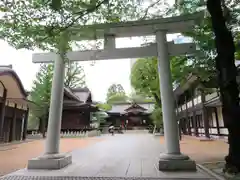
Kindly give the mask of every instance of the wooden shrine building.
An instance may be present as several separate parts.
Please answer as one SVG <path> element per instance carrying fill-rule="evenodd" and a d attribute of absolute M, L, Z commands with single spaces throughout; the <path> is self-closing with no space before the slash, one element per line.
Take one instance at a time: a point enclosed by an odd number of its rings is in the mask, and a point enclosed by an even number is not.
<path fill-rule="evenodd" d="M 141 103 L 134 103 L 125 102 L 121 103 L 116 103 L 112 104 L 112 109 L 106 113 L 108 113 L 107 121 L 118 127 L 120 126 L 124 127 L 128 129 L 140 129 L 145 128 L 152 123 L 151 122 L 150 116 L 153 110 L 154 104 L 154 103 L 143 102 Z"/>
<path fill-rule="evenodd" d="M 27 100 L 28 93 L 24 89 L 24 88 L 20 79 L 14 70 L 13 70 L 11 65 L 9 66 L 0 66 L 0 122 L 0 143 L 8 143 L 6 142 L 25 140 L 26 138 L 29 107 L 34 104 L 31 101 Z"/>
<path fill-rule="evenodd" d="M 92 100 L 92 96 L 90 90 L 87 88 L 78 88 L 72 89 L 64 88 L 64 99 L 63 103 L 62 122 L 61 131 L 77 131 L 90 128 L 91 120 L 91 113 L 94 112 L 98 111 L 98 110 L 97 106 L 93 104 Z"/>

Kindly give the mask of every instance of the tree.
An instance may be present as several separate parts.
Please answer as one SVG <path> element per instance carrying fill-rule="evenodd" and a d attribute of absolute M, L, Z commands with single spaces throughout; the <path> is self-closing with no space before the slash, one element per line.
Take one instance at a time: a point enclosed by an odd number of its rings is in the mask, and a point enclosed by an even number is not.
<path fill-rule="evenodd" d="M 152 97 L 148 97 L 144 94 L 136 91 L 132 93 L 129 95 L 129 100 L 132 102 L 137 102 L 135 103 L 144 102 L 154 102 L 154 99 Z"/>
<path fill-rule="evenodd" d="M 148 58 L 138 59 L 133 66 L 131 70 L 131 76 L 130 78 L 132 86 L 139 92 L 143 94 L 148 97 L 152 97 L 154 98 L 157 105 L 159 108 L 161 105 L 160 96 L 159 75 L 158 71 L 157 58 L 155 57 L 153 58 Z M 188 72 L 192 72 L 193 66 L 193 65 L 188 62 L 192 60 L 185 56 L 179 56 L 177 57 L 171 57 L 171 66 L 172 78 L 173 84 L 177 84 L 182 83 L 185 79 L 185 77 L 190 73 Z"/>
<path fill-rule="evenodd" d="M 152 119 L 154 124 L 158 129 L 163 127 L 162 111 L 162 109 L 160 107 L 156 107 L 153 111 L 150 117 L 152 118 L 150 119 Z"/>
<path fill-rule="evenodd" d="M 154 97 L 155 100 L 158 105 L 160 106 L 160 96 L 159 83 L 159 79 L 157 65 L 157 59 L 155 58 L 146 58 L 142 59 L 138 59 L 134 64 L 131 70 L 131 75 L 130 79 L 131 81 L 131 85 L 139 92 L 149 97 Z"/>
<path fill-rule="evenodd" d="M 129 99 L 128 98 L 126 94 L 124 89 L 121 84 L 112 84 L 108 89 L 107 94 L 107 96 L 106 100 L 108 104 L 111 104 L 115 102 L 125 102 Z"/>
<path fill-rule="evenodd" d="M 80 87 L 84 87 L 86 84 L 85 79 L 85 75 L 84 70 L 82 66 L 80 66 L 80 64 L 76 62 L 73 62 L 68 64 L 66 70 L 67 68 L 66 72 L 65 83 L 64 83 L 66 87 L 71 88 L 69 89 Z"/>
<path fill-rule="evenodd" d="M 104 110 L 105 111 L 111 110 L 112 107 L 110 107 L 112 106 L 106 103 L 99 103 L 98 102 L 97 107 Z"/>
<path fill-rule="evenodd" d="M 39 121 L 39 131 L 43 133 L 43 137 L 45 135 L 45 131 L 47 127 L 48 118 L 50 102 L 51 93 L 51 89 L 53 76 L 53 64 L 41 64 L 40 69 L 36 76 L 36 80 L 34 80 L 32 89 L 30 95 L 31 100 L 37 104 L 38 106 L 37 108 L 33 108 L 31 112 L 32 115 L 30 121 Z M 85 77 L 84 72 L 82 67 L 76 63 L 71 63 L 66 66 L 67 71 L 65 77 L 65 87 L 70 88 L 85 87 Z M 36 123 L 31 122 L 34 124 Z"/>
<path fill-rule="evenodd" d="M 125 95 L 125 91 L 121 84 L 113 84 L 108 88 L 107 95 L 107 99 L 114 95 L 119 94 Z"/>
<path fill-rule="evenodd" d="M 202 9 L 207 9 L 210 15 L 207 15 L 202 23 L 197 25 L 188 35 L 192 36 L 200 48 L 200 53 L 197 54 L 194 63 L 202 66 L 202 70 L 208 69 L 212 69 L 213 74 L 218 77 L 218 81 L 217 81 L 221 96 L 223 117 L 225 126 L 228 128 L 229 134 L 229 150 L 228 155 L 226 158 L 226 165 L 224 171 L 232 173 L 238 173 L 240 170 L 240 157 L 239 153 L 240 149 L 239 145 L 239 129 L 240 125 L 238 119 L 235 118 L 239 116 L 239 92 L 237 86 L 236 79 L 237 71 L 235 65 L 235 59 L 239 59 L 240 50 L 239 49 L 239 19 L 240 15 L 239 6 L 239 1 L 235 0 L 234 1 L 214 0 L 208 0 L 207 5 L 201 1 L 191 1 L 183 0 L 179 5 L 180 12 L 185 14 L 195 12 Z M 234 46 L 235 43 L 238 46 Z"/>
<path fill-rule="evenodd" d="M 127 102 L 128 100 L 128 96 L 127 96 L 124 94 L 117 94 L 119 93 L 115 94 L 107 98 L 107 103 L 110 104 L 116 103 L 119 102 Z"/>
<path fill-rule="evenodd" d="M 32 109 L 31 112 L 32 115 L 30 121 L 39 121 L 39 131 L 42 132 L 44 138 L 45 136 L 45 129 L 47 124 L 46 123 L 48 118 L 48 114 L 50 101 L 51 88 L 53 73 L 53 65 L 51 64 L 45 65 L 47 64 L 42 64 L 39 71 L 36 76 L 36 80 L 33 81 L 33 86 L 30 95 L 31 100 L 37 104 L 37 107 Z"/>
<path fill-rule="evenodd" d="M 229 150 L 228 154 L 225 159 L 226 161 L 225 171 L 228 173 L 233 173 L 235 174 L 240 172 L 240 151 L 239 142 L 240 136 L 239 132 L 240 122 L 238 118 L 240 114 L 239 99 L 239 93 L 238 86 L 236 81 L 237 71 L 235 64 L 235 48 L 233 36 L 231 31 L 227 28 L 226 24 L 229 17 L 229 11 L 224 2 L 220 0 L 207 0 L 207 8 L 211 16 L 212 28 L 215 35 L 215 43 L 217 54 L 216 58 L 215 58 L 219 84 L 222 104 L 222 111 L 225 125 L 228 129 L 229 134 L 228 137 L 229 146 Z"/>

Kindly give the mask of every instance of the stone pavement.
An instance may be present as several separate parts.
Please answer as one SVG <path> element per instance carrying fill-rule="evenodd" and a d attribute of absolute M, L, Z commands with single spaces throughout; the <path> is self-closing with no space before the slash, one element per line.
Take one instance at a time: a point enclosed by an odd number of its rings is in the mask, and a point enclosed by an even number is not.
<path fill-rule="evenodd" d="M 0 146 L 0 176 L 26 167 L 28 160 L 41 155 L 43 153 L 44 149 L 44 144 L 45 140 L 36 140 L 32 141 L 27 141 L 27 143 L 15 143 L 7 144 Z M 61 139 L 60 146 L 60 151 L 64 153 L 65 152 L 69 152 L 77 148 L 80 149 L 80 148 L 84 148 L 102 140 L 104 139 L 102 138 L 93 138 L 73 139 L 69 139 L 65 138 L 67 139 Z"/>
<path fill-rule="evenodd" d="M 228 144 L 221 140 L 207 141 L 201 141 L 195 137 L 191 136 L 183 136 L 182 140 L 180 142 L 181 152 L 188 155 L 191 159 L 193 159 L 199 164 L 209 162 L 224 161 L 224 158 L 228 152 Z M 160 141 L 162 143 L 164 142 L 163 138 L 161 138 Z"/>
<path fill-rule="evenodd" d="M 61 170 L 31 170 L 23 169 L 2 177 L 1 179 L 22 179 L 20 180 L 29 179 L 42 179 L 46 180 L 50 179 L 54 180 L 62 179 L 83 180 L 81 179 L 97 180 L 104 179 L 108 180 L 115 179 L 113 180 L 128 179 L 166 179 L 170 180 L 177 179 L 202 179 L 209 180 L 214 178 L 200 169 L 195 172 L 161 172 L 157 170 L 158 158 L 159 154 L 164 151 L 164 146 L 159 143 L 159 137 L 155 137 L 149 134 L 129 134 L 110 136 L 108 135 L 104 136 L 104 140 L 97 143 L 86 148 L 73 150 L 72 152 L 73 160 L 73 164 Z"/>

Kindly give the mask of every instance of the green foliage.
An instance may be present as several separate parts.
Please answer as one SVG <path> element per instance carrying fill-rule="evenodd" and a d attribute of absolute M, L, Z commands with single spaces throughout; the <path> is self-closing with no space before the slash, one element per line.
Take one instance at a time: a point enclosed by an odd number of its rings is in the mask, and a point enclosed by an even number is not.
<path fill-rule="evenodd" d="M 211 77 L 216 76 L 215 63 L 216 51 L 214 41 L 214 35 L 212 31 L 210 16 L 208 14 L 204 19 L 197 24 L 195 26 L 190 32 L 184 33 L 184 35 L 192 37 L 194 41 L 198 47 L 198 52 L 192 58 L 192 72 L 198 75 L 199 78 L 204 81 L 208 81 Z M 225 1 L 226 8 L 223 9 L 229 11 L 229 16 L 227 17 L 228 27 L 232 30 L 236 46 L 236 59 L 239 59 L 239 38 L 240 38 L 238 29 L 239 25 L 239 19 L 240 15 L 239 2 L 238 0 L 232 1 Z M 195 0 L 191 1 L 187 0 L 182 0 L 180 5 L 176 8 L 178 9 L 176 12 L 180 10 L 180 14 L 185 14 L 194 13 L 202 10 L 206 10 L 206 6 L 205 1 L 199 0 Z"/>
<path fill-rule="evenodd" d="M 104 112 L 100 111 L 96 111 L 98 112 L 93 112 L 92 115 L 92 119 L 95 119 L 92 121 L 96 120 L 95 121 L 99 122 L 99 124 L 105 122 L 106 121 L 106 117 L 108 117 L 108 114 Z"/>
<path fill-rule="evenodd" d="M 118 94 L 122 94 L 125 95 L 125 91 L 121 84 L 113 84 L 108 88 L 107 95 L 107 99 L 114 95 Z"/>
<path fill-rule="evenodd" d="M 97 107 L 105 111 L 111 110 L 111 108 L 112 108 L 110 104 L 104 103 L 100 103 L 96 105 L 98 106 Z"/>
<path fill-rule="evenodd" d="M 133 92 L 135 93 L 131 93 L 129 96 L 129 101 L 138 103 L 147 102 L 153 102 L 154 104 L 154 99 L 150 97 L 145 97 L 147 96 L 142 93 L 138 92 Z"/>
<path fill-rule="evenodd" d="M 32 118 L 38 120 L 41 118 L 44 119 L 46 119 L 48 115 L 48 112 L 50 100 L 51 88 L 53 73 L 53 65 L 51 64 L 45 65 L 47 64 L 42 64 L 40 67 L 40 69 L 36 76 L 36 78 L 33 82 L 33 86 L 30 95 L 30 99 L 37 104 L 37 107 L 31 109 Z"/>
<path fill-rule="evenodd" d="M 158 71 L 157 64 L 157 59 L 155 58 L 146 58 L 144 59 L 138 59 L 134 64 L 131 70 L 131 75 L 130 79 L 131 81 L 131 85 L 139 92 L 149 97 L 154 97 L 154 93 L 158 98 L 160 98 L 159 83 Z"/>
<path fill-rule="evenodd" d="M 25 48 L 30 49 L 38 48 L 48 50 L 56 50 L 60 37 L 61 32 L 68 30 L 69 35 L 81 37 L 85 36 L 96 36 L 91 33 L 96 33 L 95 28 L 82 30 L 76 29 L 74 31 L 72 27 L 74 27 L 81 25 L 100 23 L 113 22 L 142 19 L 155 16 L 160 16 L 165 12 L 168 7 L 167 3 L 163 0 L 148 4 L 150 6 L 146 6 L 146 2 L 143 0 L 140 1 L 136 0 L 123 0 L 119 1 L 113 0 L 85 0 L 81 1 L 77 0 L 52 0 L 48 1 L 36 0 L 20 0 L 16 1 L 0 1 L 0 11 L 1 15 L 0 20 L 0 38 L 4 39 L 11 45 L 17 49 Z M 149 10 L 150 10 L 157 14 L 151 14 Z M 156 8 L 161 5 L 162 8 Z"/>
<path fill-rule="evenodd" d="M 155 108 L 150 117 L 153 121 L 154 125 L 156 125 L 157 128 L 159 128 L 163 127 L 162 111 L 163 110 L 159 107 L 155 107 Z"/>
<path fill-rule="evenodd" d="M 113 84 L 108 88 L 107 95 L 107 103 L 110 104 L 114 103 L 115 102 L 125 102 L 129 99 L 128 98 L 126 94 L 124 89 L 121 84 Z"/>
<path fill-rule="evenodd" d="M 113 95 L 109 97 L 108 96 L 107 103 L 110 104 L 111 104 L 119 102 L 127 102 L 128 100 L 128 96 L 126 96 L 126 95 L 122 93 L 118 93 Z"/>

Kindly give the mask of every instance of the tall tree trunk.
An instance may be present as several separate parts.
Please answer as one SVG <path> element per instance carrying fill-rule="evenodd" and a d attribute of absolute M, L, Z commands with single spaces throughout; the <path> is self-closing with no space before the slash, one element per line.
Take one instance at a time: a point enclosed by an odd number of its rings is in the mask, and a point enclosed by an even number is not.
<path fill-rule="evenodd" d="M 218 75 L 218 79 L 222 104 L 222 110 L 224 122 L 225 126 L 228 128 L 229 134 L 228 138 L 229 144 L 229 150 L 228 154 L 225 159 L 226 163 L 225 170 L 231 173 L 236 173 L 240 171 L 240 131 L 239 110 L 239 93 L 238 86 L 236 81 L 237 71 L 235 64 L 235 56 L 234 58 L 235 48 L 232 33 L 227 29 L 225 18 L 222 11 L 221 0 L 207 0 L 207 9 L 211 15 L 212 27 L 215 34 L 215 43 L 217 51 L 216 63 L 216 67 Z"/>

